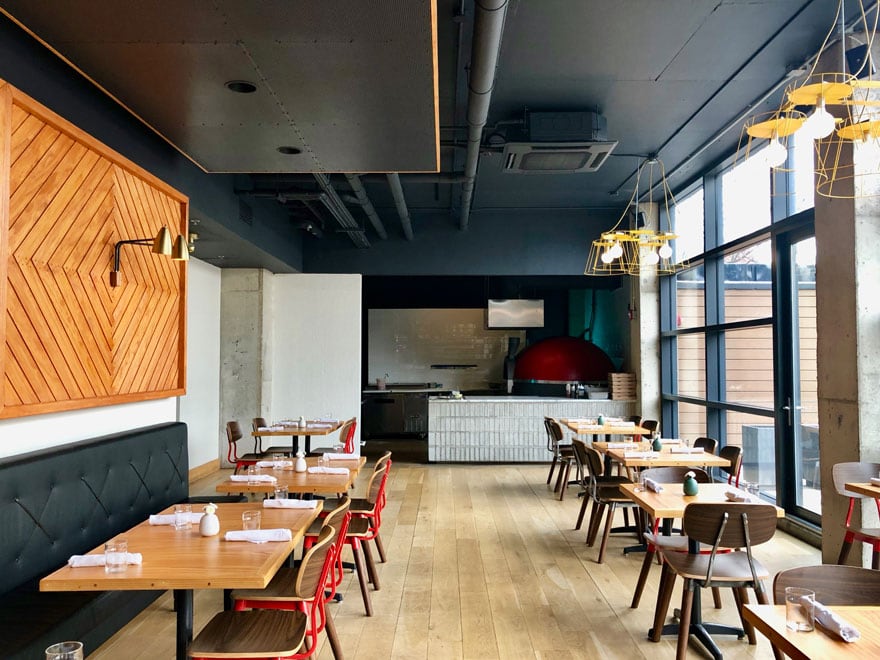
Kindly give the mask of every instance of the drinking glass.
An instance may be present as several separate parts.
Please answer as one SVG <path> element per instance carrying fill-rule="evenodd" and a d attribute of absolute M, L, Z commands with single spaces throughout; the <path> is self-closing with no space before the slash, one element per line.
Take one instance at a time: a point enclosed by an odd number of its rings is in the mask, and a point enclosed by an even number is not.
<path fill-rule="evenodd" d="M 288 499 L 288 487 L 285 485 L 276 485 L 274 489 L 274 499 L 278 500 L 281 499 Z"/>
<path fill-rule="evenodd" d="M 175 530 L 187 530 L 191 529 L 191 518 L 192 508 L 191 504 L 182 503 L 174 505 L 174 517 L 175 515 L 173 526 Z"/>
<path fill-rule="evenodd" d="M 259 473 L 259 468 L 254 465 L 249 465 L 247 468 L 247 484 L 252 485 L 259 484 L 259 480 L 256 478 Z"/>
<path fill-rule="evenodd" d="M 260 530 L 261 514 L 259 510 L 248 510 L 242 513 L 242 530 Z"/>
<path fill-rule="evenodd" d="M 815 599 L 815 595 L 814 591 L 808 589 L 797 587 L 785 587 L 785 593 L 786 615 L 786 624 L 789 629 L 800 632 L 808 632 L 814 630 L 813 617 L 813 604 Z"/>
<path fill-rule="evenodd" d="M 283 453 L 273 453 L 271 458 L 273 462 L 273 470 L 278 471 L 283 469 L 283 465 L 284 455 Z"/>
<path fill-rule="evenodd" d="M 46 648 L 45 653 L 45 660 L 83 660 L 84 656 L 83 646 L 82 642 L 76 641 L 66 641 L 53 644 Z"/>
<path fill-rule="evenodd" d="M 125 572 L 127 568 L 127 551 L 128 553 L 127 539 L 120 537 L 105 543 L 104 551 L 105 563 L 105 573 L 114 573 Z"/>

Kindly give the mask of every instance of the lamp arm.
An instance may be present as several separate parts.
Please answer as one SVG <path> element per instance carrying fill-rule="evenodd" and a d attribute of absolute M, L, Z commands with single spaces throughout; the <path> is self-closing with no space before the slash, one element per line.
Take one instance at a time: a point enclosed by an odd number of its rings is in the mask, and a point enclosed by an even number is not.
<path fill-rule="evenodd" d="M 126 244 L 147 245 L 152 244 L 152 239 L 148 238 L 142 238 L 140 239 L 136 239 L 122 240 L 115 243 L 114 250 L 114 261 L 113 268 L 110 274 L 110 285 L 114 287 L 118 286 L 118 274 L 120 269 L 121 247 Z"/>

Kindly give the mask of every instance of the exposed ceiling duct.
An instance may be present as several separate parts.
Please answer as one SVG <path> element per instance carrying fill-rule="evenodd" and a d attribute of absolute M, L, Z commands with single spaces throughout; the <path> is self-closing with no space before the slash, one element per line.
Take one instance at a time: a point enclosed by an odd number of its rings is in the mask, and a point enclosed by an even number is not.
<path fill-rule="evenodd" d="M 475 4 L 476 9 L 473 39 L 469 86 L 467 118 L 468 122 L 468 143 L 464 172 L 466 179 L 463 185 L 461 205 L 460 230 L 466 230 L 468 225 L 483 129 L 486 123 L 494 84 L 504 24 L 507 12 L 508 0 L 478 0 Z"/>
<path fill-rule="evenodd" d="M 320 200 L 339 224 L 344 232 L 348 233 L 349 237 L 357 247 L 366 248 L 371 246 L 363 230 L 358 224 L 335 190 L 330 183 L 328 176 L 315 172 L 314 177 L 320 187 L 325 194 Z"/>
<path fill-rule="evenodd" d="M 357 199 L 359 204 L 370 221 L 374 229 L 381 239 L 387 239 L 387 233 L 381 220 L 367 195 L 363 185 L 358 175 L 354 174 L 344 174 Z"/>
<path fill-rule="evenodd" d="M 399 176 L 397 173 L 388 173 L 387 178 L 398 213 L 400 217 L 404 235 L 410 241 L 414 239 L 410 215 L 405 200 Z"/>

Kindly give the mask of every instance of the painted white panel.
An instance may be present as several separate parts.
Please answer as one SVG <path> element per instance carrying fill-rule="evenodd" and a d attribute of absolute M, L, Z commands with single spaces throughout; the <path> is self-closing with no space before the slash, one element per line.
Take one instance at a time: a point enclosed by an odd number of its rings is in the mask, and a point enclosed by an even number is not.
<path fill-rule="evenodd" d="M 176 420 L 177 398 L 168 398 L 113 406 L 109 406 L 5 420 L 0 420 L 0 457 L 10 456 L 145 426 Z"/>
<path fill-rule="evenodd" d="M 188 424 L 188 444 L 190 469 L 217 459 L 221 452 L 225 454 L 226 438 L 218 435 L 220 384 L 220 326 L 221 270 L 202 261 L 191 259 L 188 266 L 187 353 L 187 394 L 179 398 L 178 419 Z"/>
<path fill-rule="evenodd" d="M 301 415 L 311 418 L 330 416 L 341 419 L 360 416 L 361 380 L 361 275 L 292 274 L 275 276 L 272 283 L 271 302 L 264 311 L 264 323 L 271 324 L 271 346 L 264 350 L 264 360 L 272 365 L 271 407 L 267 414 L 267 419 L 297 418 Z M 320 437 L 314 437 L 312 446 L 323 445 Z M 356 438 L 361 437 L 359 425 Z"/>

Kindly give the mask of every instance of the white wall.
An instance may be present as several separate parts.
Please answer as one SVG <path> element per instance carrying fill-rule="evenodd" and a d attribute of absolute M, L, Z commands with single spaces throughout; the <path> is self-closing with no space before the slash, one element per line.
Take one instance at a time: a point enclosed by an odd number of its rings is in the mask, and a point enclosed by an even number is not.
<path fill-rule="evenodd" d="M 271 309 L 265 311 L 264 320 L 272 325 L 263 360 L 272 365 L 271 408 L 268 414 L 271 419 L 324 416 L 329 414 L 340 419 L 360 416 L 361 370 L 361 275 L 324 275 L 294 274 L 274 276 L 272 284 Z M 321 444 L 320 437 L 313 437 L 313 447 Z M 356 438 L 360 438 L 360 426 Z"/>
<path fill-rule="evenodd" d="M 187 392 L 185 396 L 178 398 L 178 419 L 188 424 L 188 444 L 190 469 L 217 459 L 220 451 L 225 451 L 226 439 L 219 434 L 220 402 L 220 329 L 221 269 L 192 258 L 188 267 L 187 343 Z"/>

